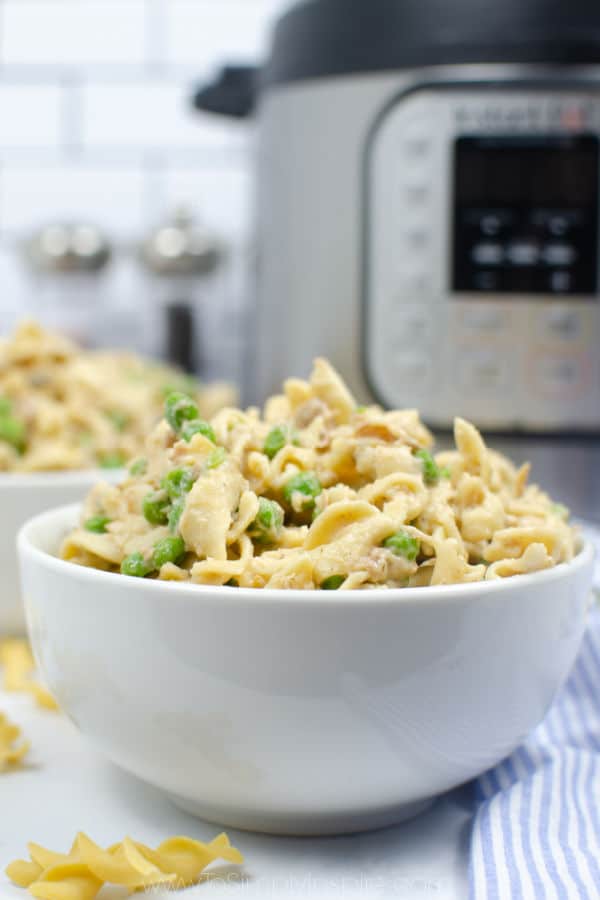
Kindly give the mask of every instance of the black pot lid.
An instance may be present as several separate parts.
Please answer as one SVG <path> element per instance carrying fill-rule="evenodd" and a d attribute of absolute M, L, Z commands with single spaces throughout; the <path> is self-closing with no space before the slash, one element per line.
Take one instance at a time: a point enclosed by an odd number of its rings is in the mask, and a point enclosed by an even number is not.
<path fill-rule="evenodd" d="M 309 79 L 443 64 L 510 63 L 584 64 L 600 62 L 600 0 L 306 0 L 295 5 L 279 19 L 274 29 L 271 53 L 261 73 L 261 87 Z"/>

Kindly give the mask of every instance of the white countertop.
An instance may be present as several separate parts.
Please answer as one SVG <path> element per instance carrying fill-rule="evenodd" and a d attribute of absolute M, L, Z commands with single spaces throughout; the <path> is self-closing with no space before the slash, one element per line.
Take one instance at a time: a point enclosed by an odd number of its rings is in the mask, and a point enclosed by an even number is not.
<path fill-rule="evenodd" d="M 359 835 L 320 839 L 271 837 L 227 829 L 232 841 L 247 859 L 243 867 L 214 864 L 219 877 L 183 892 L 182 897 L 226 898 L 327 900 L 369 898 L 463 900 L 467 895 L 466 872 L 470 817 L 462 791 L 438 800 L 432 810 L 401 826 Z M 0 775 L 0 899 L 25 900 L 30 894 L 10 884 L 3 871 L 8 861 L 27 857 L 26 844 L 30 840 L 59 851 L 67 851 L 77 831 L 84 830 L 99 844 L 108 845 L 128 835 L 153 846 L 170 836 L 181 834 L 207 841 L 223 829 L 178 811 L 160 792 L 117 769 L 88 747 L 65 716 L 36 708 L 30 696 L 0 693 L 0 709 L 19 725 L 32 745 L 26 768 Z M 98 900 L 124 897 L 121 889 L 104 888 Z M 152 900 L 165 900 L 173 895 L 172 891 L 151 889 Z"/>

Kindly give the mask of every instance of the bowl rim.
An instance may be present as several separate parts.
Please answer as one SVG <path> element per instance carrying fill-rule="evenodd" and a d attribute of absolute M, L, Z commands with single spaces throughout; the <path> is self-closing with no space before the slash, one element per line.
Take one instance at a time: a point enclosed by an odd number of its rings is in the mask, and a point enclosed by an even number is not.
<path fill-rule="evenodd" d="M 544 570 L 501 579 L 434 586 L 365 590 L 338 590 L 334 592 L 319 590 L 244 588 L 135 578 L 75 564 L 60 558 L 40 548 L 32 538 L 32 532 L 45 527 L 46 533 L 54 527 L 56 544 L 65 536 L 65 522 L 71 519 L 76 520 L 81 509 L 80 502 L 52 508 L 30 518 L 19 530 L 17 537 L 19 561 L 22 567 L 27 556 L 58 574 L 84 584 L 95 583 L 109 589 L 117 584 L 135 593 L 204 598 L 217 595 L 220 603 L 239 601 L 272 604 L 276 597 L 276 603 L 299 603 L 304 606 L 328 607 L 342 604 L 370 608 L 377 605 L 390 606 L 398 603 L 423 605 L 439 602 L 458 601 L 526 588 L 535 588 L 572 576 L 588 567 L 592 570 L 596 550 L 590 540 L 582 538 L 579 550 L 572 560 Z"/>
<path fill-rule="evenodd" d="M 124 477 L 127 471 L 126 467 L 108 468 L 95 467 L 96 468 L 45 471 L 19 472 L 0 471 L 0 491 L 29 487 L 45 487 L 86 485 L 91 482 L 106 481 L 114 483 Z"/>

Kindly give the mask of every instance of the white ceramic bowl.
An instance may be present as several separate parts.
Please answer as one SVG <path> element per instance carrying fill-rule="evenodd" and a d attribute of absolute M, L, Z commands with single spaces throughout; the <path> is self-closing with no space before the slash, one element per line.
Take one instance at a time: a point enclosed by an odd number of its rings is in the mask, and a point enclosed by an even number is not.
<path fill-rule="evenodd" d="M 436 795 L 473 777 L 508 754 L 540 720 L 574 661 L 584 626 L 593 566 L 593 549 L 586 544 L 572 563 L 539 573 L 486 583 L 392 591 L 338 592 L 267 591 L 177 584 L 130 578 L 79 567 L 54 557 L 62 537 L 77 519 L 77 508 L 62 508 L 40 515 L 26 525 L 19 535 L 20 564 L 31 639 L 46 682 L 84 735 L 118 765 L 168 793 L 183 809 L 229 826 L 280 833 L 313 834 L 349 832 L 396 822 L 422 808 Z"/>
<path fill-rule="evenodd" d="M 16 535 L 23 524 L 34 515 L 62 504 L 79 502 L 94 484 L 102 480 L 117 481 L 123 476 L 123 470 L 93 470 L 24 474 L 0 473 L 0 635 L 25 633 L 25 618 L 20 593 L 16 547 Z"/>

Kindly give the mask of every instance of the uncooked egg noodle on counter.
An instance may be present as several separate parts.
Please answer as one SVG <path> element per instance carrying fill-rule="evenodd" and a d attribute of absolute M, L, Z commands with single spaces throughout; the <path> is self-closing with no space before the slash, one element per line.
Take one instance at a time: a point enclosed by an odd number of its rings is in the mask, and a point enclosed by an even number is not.
<path fill-rule="evenodd" d="M 58 706 L 50 692 L 35 677 L 35 663 L 28 643 L 25 639 L 13 638 L 0 639 L 0 685 L 6 692 L 16 692 L 29 693 L 39 707 L 49 710 L 57 710 Z"/>
<path fill-rule="evenodd" d="M 205 415 L 210 416 L 220 408 L 235 401 L 235 391 L 227 385 L 200 386 L 195 380 L 172 368 L 127 352 L 84 350 L 63 336 L 46 331 L 32 321 L 20 326 L 11 338 L 0 341 L 0 471 L 21 472 L 68 470 L 99 467 L 114 468 L 121 466 L 142 450 L 146 436 L 160 418 L 164 398 L 171 390 L 183 388 L 191 392 Z"/>
<path fill-rule="evenodd" d="M 22 735 L 20 727 L 10 721 L 4 713 L 0 712 L 0 773 L 6 772 L 13 768 L 19 767 L 30 748 L 29 742 L 22 739 Z"/>
<path fill-rule="evenodd" d="M 231 843 L 224 832 L 207 844 L 182 836 L 169 838 L 153 849 L 128 837 L 104 850 L 84 833 L 79 831 L 68 853 L 57 853 L 34 843 L 28 845 L 30 860 L 15 860 L 7 866 L 6 873 L 13 883 L 28 890 L 31 895 L 39 900 L 94 900 L 105 883 L 123 886 L 128 893 L 160 887 L 174 891 L 198 882 L 207 866 L 219 859 L 236 864 L 243 863 L 243 856 Z"/>
<path fill-rule="evenodd" d="M 119 486 L 97 485 L 85 501 L 81 523 L 63 542 L 62 557 L 75 563 L 138 577 L 255 588 L 321 589 L 359 589 L 438 585 L 495 579 L 543 570 L 573 558 L 579 537 L 568 521 L 568 511 L 528 480 L 529 465 L 516 468 L 507 458 L 487 447 L 475 426 L 460 418 L 454 422 L 455 449 L 432 455 L 432 437 L 414 409 L 385 411 L 375 405 L 359 406 L 335 370 L 324 359 L 316 359 L 309 381 L 288 378 L 280 395 L 269 398 L 263 410 L 224 408 L 206 422 L 195 402 L 180 392 L 168 396 L 163 419 L 148 439 L 145 455 L 132 465 L 132 475 Z"/>

